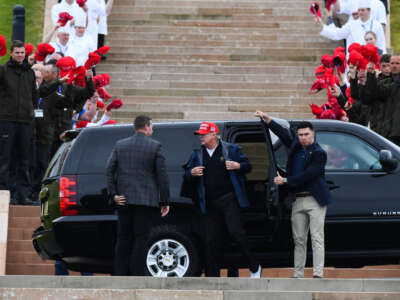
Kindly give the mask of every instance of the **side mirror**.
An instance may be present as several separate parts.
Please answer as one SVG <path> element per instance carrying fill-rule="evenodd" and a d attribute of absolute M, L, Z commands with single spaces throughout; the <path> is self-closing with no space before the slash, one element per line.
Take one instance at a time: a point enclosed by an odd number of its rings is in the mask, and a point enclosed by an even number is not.
<path fill-rule="evenodd" d="M 379 162 L 380 162 L 382 166 L 384 171 L 390 172 L 394 171 L 397 167 L 398 165 L 398 161 L 394 158 L 393 157 L 392 152 L 389 150 L 381 150 L 379 153 Z"/>

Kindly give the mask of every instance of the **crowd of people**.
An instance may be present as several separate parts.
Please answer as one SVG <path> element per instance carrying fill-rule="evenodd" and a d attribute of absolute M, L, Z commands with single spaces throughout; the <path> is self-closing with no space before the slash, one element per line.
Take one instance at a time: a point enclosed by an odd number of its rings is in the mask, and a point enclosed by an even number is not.
<path fill-rule="evenodd" d="M 11 42 L 9 62 L 0 67 L 0 88 L 3 104 L 0 110 L 0 190 L 11 190 L 11 203 L 19 205 L 39 205 L 39 194 L 41 187 L 41 181 L 52 157 L 62 143 L 66 132 L 73 128 L 114 124 L 111 111 L 122 106 L 121 99 L 111 99 L 105 88 L 110 82 L 110 76 L 106 74 L 95 75 L 96 67 L 106 56 L 109 47 L 104 45 L 104 40 L 107 15 L 111 12 L 113 0 L 76 0 L 63 0 L 52 7 L 53 30 L 36 46 L 16 40 Z M 7 55 L 6 39 L 0 35 L 0 56 Z M 54 33 L 57 33 L 56 41 L 51 42 Z"/>
<path fill-rule="evenodd" d="M 386 12 L 384 3 L 378 0 L 358 0 L 354 1 L 338 0 L 331 6 L 326 8 L 327 16 L 327 25 L 323 22 L 319 6 L 314 2 L 309 8 L 316 18 L 316 22 L 321 29 L 320 35 L 333 40 L 340 40 L 344 39 L 345 47 L 338 47 L 332 56 L 324 54 L 321 58 L 322 65 L 318 67 L 315 72 L 316 80 L 311 89 L 312 92 L 318 92 L 323 89 L 327 89 L 328 101 L 320 106 L 310 104 L 312 112 L 317 118 L 328 119 L 335 119 L 357 123 L 369 127 L 379 134 L 387 138 L 396 144 L 400 146 L 400 122 L 398 121 L 396 89 L 399 71 L 400 55 L 396 54 L 392 55 L 386 54 L 386 47 L 384 30 L 386 23 Z"/>

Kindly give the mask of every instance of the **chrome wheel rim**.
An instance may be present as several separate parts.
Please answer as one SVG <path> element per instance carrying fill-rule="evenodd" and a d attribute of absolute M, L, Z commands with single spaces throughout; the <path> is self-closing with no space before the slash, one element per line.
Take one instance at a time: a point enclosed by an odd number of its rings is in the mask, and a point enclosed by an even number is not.
<path fill-rule="evenodd" d="M 150 248 L 147 254 L 146 262 L 147 268 L 150 273 L 153 277 L 183 277 L 187 271 L 190 263 L 189 255 L 185 247 L 179 242 L 175 240 L 171 239 L 163 239 L 154 243 Z"/>

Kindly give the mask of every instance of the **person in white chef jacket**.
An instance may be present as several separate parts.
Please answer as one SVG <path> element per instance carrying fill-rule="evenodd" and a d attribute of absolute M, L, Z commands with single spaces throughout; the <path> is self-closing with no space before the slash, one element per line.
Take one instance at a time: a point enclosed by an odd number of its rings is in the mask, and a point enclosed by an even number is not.
<path fill-rule="evenodd" d="M 63 0 L 59 3 L 54 5 L 53 6 L 51 10 L 51 16 L 53 25 L 56 26 L 59 19 L 59 14 L 62 12 L 66 12 L 70 14 L 74 19 L 69 21 L 66 25 L 66 27 L 72 35 L 74 32 L 74 25 L 75 19 L 79 17 L 78 16 L 83 14 L 83 10 L 78 5 L 75 0 Z"/>
<path fill-rule="evenodd" d="M 364 45 L 365 43 L 364 37 L 366 32 L 371 31 L 375 33 L 377 38 L 376 41 L 376 46 L 383 51 L 384 55 L 386 52 L 386 45 L 384 33 L 382 25 L 378 21 L 371 19 L 371 0 L 358 0 L 358 11 L 359 17 L 357 20 L 353 20 L 346 23 L 343 27 L 339 28 L 332 24 L 328 26 L 322 23 L 322 20 L 319 18 L 316 19 L 317 24 L 321 25 L 321 29 L 320 35 L 332 40 L 339 40 L 346 39 L 347 43 L 346 44 L 347 50 L 350 45 L 355 42 Z M 347 53 L 348 56 L 348 50 Z"/>
<path fill-rule="evenodd" d="M 105 0 L 87 0 L 86 4 L 82 7 L 84 11 L 88 14 L 88 20 L 87 33 L 91 36 L 94 41 L 96 41 L 96 46 L 98 41 L 99 25 L 100 19 L 109 15 L 111 11 L 113 4 L 113 0 L 109 0 L 106 5 Z"/>
<path fill-rule="evenodd" d="M 387 21 L 386 14 L 386 10 L 384 4 L 379 0 L 371 0 L 370 4 L 371 6 L 371 17 L 372 19 L 377 21 L 382 24 L 383 28 L 385 26 Z M 351 16 L 353 12 L 352 10 L 354 3 L 358 1 L 356 0 L 338 0 L 334 5 L 334 10 L 339 14 L 345 14 Z"/>
<path fill-rule="evenodd" d="M 68 49 L 65 56 L 70 56 L 74 58 L 76 62 L 76 66 L 83 66 L 88 59 L 89 53 L 95 51 L 97 48 L 97 43 L 92 39 L 90 35 L 86 33 L 86 29 L 87 19 L 86 15 L 81 15 L 79 18 L 75 19 L 75 23 L 74 25 L 75 29 L 75 33 L 71 36 L 71 40 L 69 44 Z"/>
<path fill-rule="evenodd" d="M 110 15 L 112 8 L 114 0 L 108 0 L 107 4 L 106 5 L 106 16 L 100 16 L 99 24 L 98 29 L 98 48 L 99 48 L 105 45 L 105 37 L 108 33 L 107 17 Z M 102 58 L 105 59 L 105 56 L 102 55 Z M 100 0 L 103 1 L 105 5 L 105 0 Z"/>

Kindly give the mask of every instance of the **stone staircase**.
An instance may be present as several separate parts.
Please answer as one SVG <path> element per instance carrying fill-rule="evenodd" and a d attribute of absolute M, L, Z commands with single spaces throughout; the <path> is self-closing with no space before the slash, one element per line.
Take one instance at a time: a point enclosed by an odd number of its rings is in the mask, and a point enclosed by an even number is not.
<path fill-rule="evenodd" d="M 114 113 L 114 118 L 121 122 L 131 122 L 134 116 L 140 113 L 148 113 L 158 121 L 168 120 L 236 119 L 251 118 L 256 108 L 271 112 L 273 116 L 285 118 L 311 118 L 308 102 L 321 103 L 326 97 L 323 91 L 318 96 L 310 96 L 308 92 L 314 80 L 314 71 L 322 54 L 332 52 L 336 44 L 320 37 L 309 9 L 310 1 L 306 0 L 159 0 L 116 0 L 109 21 L 109 32 L 107 42 L 111 47 L 108 58 L 97 67 L 99 73 L 108 72 L 112 80 L 108 91 L 115 97 L 124 99 L 124 107 Z"/>

